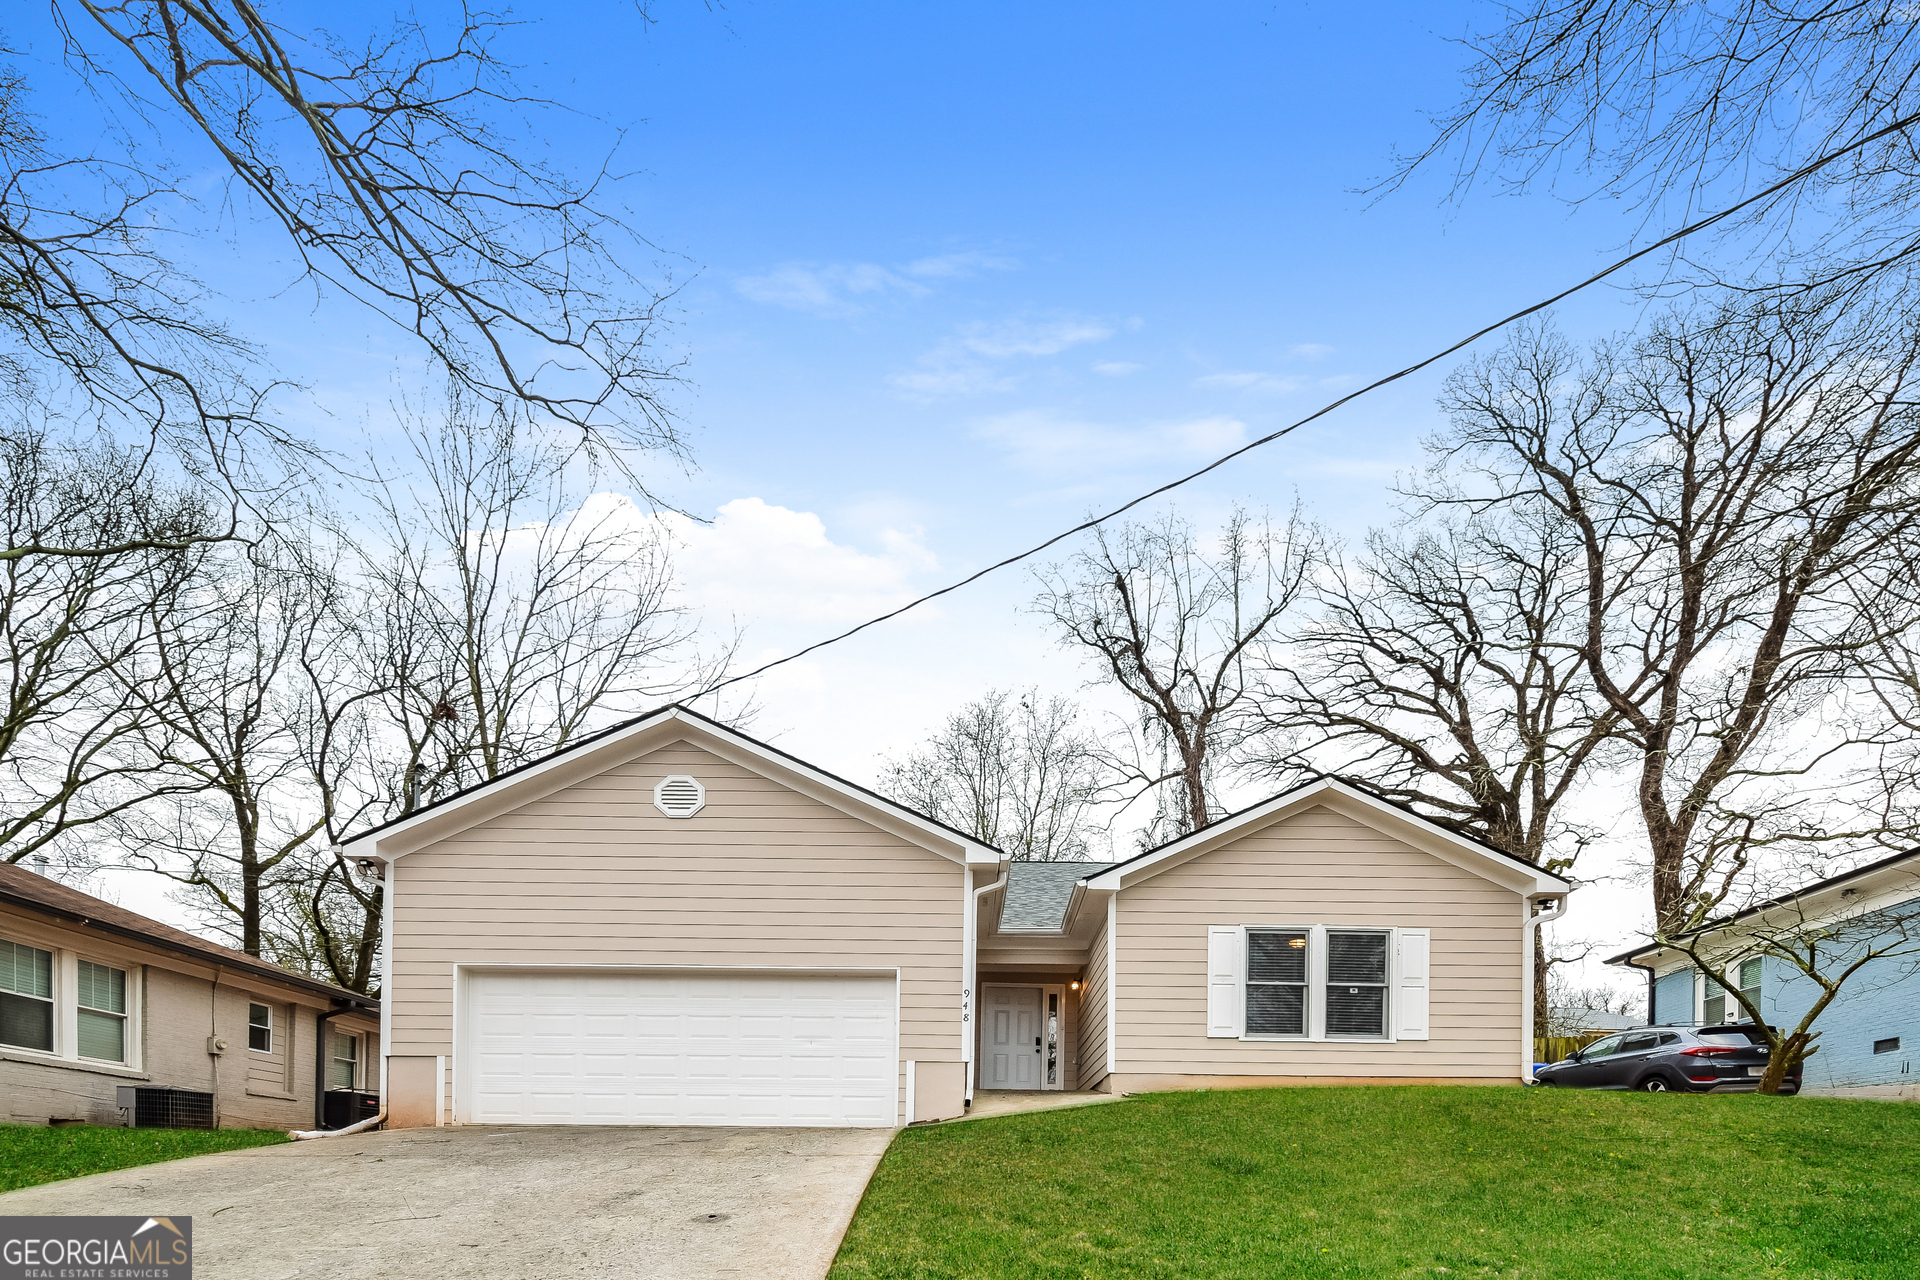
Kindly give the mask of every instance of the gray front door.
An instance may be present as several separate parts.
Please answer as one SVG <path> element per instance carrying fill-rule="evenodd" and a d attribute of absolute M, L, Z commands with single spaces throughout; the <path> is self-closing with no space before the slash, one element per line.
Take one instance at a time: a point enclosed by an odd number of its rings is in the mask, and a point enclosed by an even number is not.
<path fill-rule="evenodd" d="M 985 990 L 986 1014 L 983 1029 L 981 1088 L 1023 1090 L 1042 1089 L 1043 1037 L 1040 988 L 1034 987 L 995 987 Z"/>

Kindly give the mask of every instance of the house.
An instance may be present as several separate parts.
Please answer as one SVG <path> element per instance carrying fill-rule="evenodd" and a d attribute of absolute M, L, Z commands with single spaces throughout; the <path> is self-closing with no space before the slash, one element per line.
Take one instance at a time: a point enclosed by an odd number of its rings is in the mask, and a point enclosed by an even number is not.
<path fill-rule="evenodd" d="M 120 1089 L 182 1091 L 169 1097 L 199 1123 L 238 1128 L 312 1128 L 321 1125 L 326 1091 L 379 1092 L 379 1002 L 192 935 L 8 863 L 0 866 L 0 1121 L 37 1124 L 82 1121 L 105 1125 L 122 1124 Z"/>
<path fill-rule="evenodd" d="M 1815 983 L 1779 955 L 1741 955 L 1743 940 L 1770 929 L 1828 928 L 1834 934 L 1831 950 L 1842 955 L 1849 946 L 1897 951 L 1871 960 L 1848 980 L 1816 1022 L 1816 1050 L 1806 1059 L 1802 1093 L 1920 1099 L 1920 1085 L 1910 1067 L 1920 1043 L 1920 865 L 1920 850 L 1902 853 L 1808 885 L 1730 916 L 1701 931 L 1701 938 L 1727 954 L 1724 970 L 1761 1009 L 1768 1024 L 1789 1030 L 1798 1024 L 1820 992 Z M 1650 1022 L 1661 1025 L 1694 1025 L 1747 1020 L 1740 1002 L 1697 968 L 1688 954 L 1652 942 L 1611 957 L 1606 963 L 1643 970 L 1649 983 Z M 1834 972 L 1833 957 L 1822 968 Z"/>
<path fill-rule="evenodd" d="M 1346 786 L 1318 781 L 1119 864 L 1018 864 L 988 845 L 680 706 L 640 717 L 346 842 L 343 851 L 384 876 L 387 913 L 383 1017 L 388 1109 L 392 1124 L 620 1123 L 886 1126 L 962 1115 L 975 1089 L 1135 1090 L 1209 1085 L 1357 1081 L 1523 1081 L 1530 1062 L 1530 923 L 1560 910 L 1569 884 Z"/>

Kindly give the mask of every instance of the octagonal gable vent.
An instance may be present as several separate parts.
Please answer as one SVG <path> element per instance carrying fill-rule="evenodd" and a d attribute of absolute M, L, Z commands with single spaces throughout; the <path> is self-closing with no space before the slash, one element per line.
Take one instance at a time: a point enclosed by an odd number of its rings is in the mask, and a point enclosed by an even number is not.
<path fill-rule="evenodd" d="M 697 780 L 687 775 L 674 775 L 663 778 L 654 788 L 654 804 L 662 813 L 671 818 L 690 818 L 704 806 L 705 798 L 704 786 Z"/>

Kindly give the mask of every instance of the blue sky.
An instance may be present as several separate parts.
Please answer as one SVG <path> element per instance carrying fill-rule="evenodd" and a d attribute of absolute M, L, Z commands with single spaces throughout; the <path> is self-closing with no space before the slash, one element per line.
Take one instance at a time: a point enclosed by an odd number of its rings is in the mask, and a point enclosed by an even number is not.
<path fill-rule="evenodd" d="M 622 134 L 613 188 L 681 287 L 670 343 L 686 354 L 688 385 L 676 397 L 698 468 L 650 475 L 665 499 L 716 524 L 688 535 L 688 597 L 714 621 L 746 624 L 748 657 L 774 656 L 985 564 L 1285 422 L 1585 274 L 1633 239 L 1638 224 L 1608 208 L 1481 192 L 1449 206 L 1446 173 L 1426 174 L 1378 203 L 1361 193 L 1429 135 L 1426 115 L 1455 101 L 1463 52 L 1453 40 L 1493 11 L 1480 5 L 792 4 L 663 2 L 649 25 L 627 4 L 529 7 L 499 44 L 529 87 L 577 111 L 541 126 L 551 163 L 590 172 Z M 870 779 L 881 755 L 910 748 L 942 715 L 989 685 L 1037 684 L 1073 692 L 1086 675 L 1021 608 L 1032 587 L 1017 571 L 765 681 L 758 730 L 833 769 Z M 1298 492 L 1314 516 L 1350 537 L 1391 517 L 1389 485 L 1433 427 L 1438 371 L 1379 393 L 1205 480 L 1177 500 L 1204 527 L 1236 501 L 1284 509 Z M 345 307 L 274 295 L 273 246 L 243 229 L 204 263 L 291 374 L 308 384 L 312 429 L 335 446 L 355 450 L 420 376 L 391 338 Z M 272 7 L 287 25 L 354 32 L 391 12 L 380 4 L 284 2 Z M 1632 323 L 1627 296 L 1597 289 L 1559 314 L 1578 336 Z M 8 32 L 43 67 L 59 52 L 40 14 Z"/>

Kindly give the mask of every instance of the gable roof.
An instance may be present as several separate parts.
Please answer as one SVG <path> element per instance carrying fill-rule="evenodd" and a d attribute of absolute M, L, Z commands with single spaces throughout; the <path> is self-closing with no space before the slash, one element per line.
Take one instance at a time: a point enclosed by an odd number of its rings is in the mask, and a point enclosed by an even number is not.
<path fill-rule="evenodd" d="M 1571 881 L 1479 841 L 1454 833 L 1413 810 L 1338 780 L 1321 776 L 1222 818 L 1087 877 L 1090 889 L 1116 890 L 1229 843 L 1306 808 L 1322 805 L 1426 852 L 1524 894 L 1562 894 L 1572 891 Z"/>
<path fill-rule="evenodd" d="M 997 864 L 1006 857 L 1000 850 L 958 829 L 756 739 L 676 702 L 617 724 L 406 814 L 343 839 L 342 851 L 369 845 L 355 856 L 396 857 L 656 749 L 670 741 L 684 739 L 747 757 L 756 771 L 868 820 L 939 854 L 964 862 Z"/>
<path fill-rule="evenodd" d="M 0 863 L 0 901 L 32 912 L 52 916 L 84 928 L 232 970 L 240 970 L 375 1011 L 380 1003 L 370 997 L 300 974 L 273 963 L 212 942 L 54 881 L 18 865 Z"/>
<path fill-rule="evenodd" d="M 1718 931 L 1736 924 L 1742 920 L 1803 898 L 1814 896 L 1881 873 L 1896 870 L 1909 863 L 1914 874 L 1920 877 L 1920 848 L 1907 850 L 1836 875 L 1813 882 L 1726 916 L 1705 922 L 1698 928 L 1680 936 L 1693 937 Z M 1668 950 L 1666 943 L 1650 942 L 1605 959 L 1604 964 L 1624 965 L 1639 957 Z"/>

